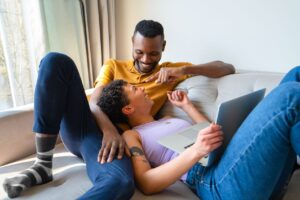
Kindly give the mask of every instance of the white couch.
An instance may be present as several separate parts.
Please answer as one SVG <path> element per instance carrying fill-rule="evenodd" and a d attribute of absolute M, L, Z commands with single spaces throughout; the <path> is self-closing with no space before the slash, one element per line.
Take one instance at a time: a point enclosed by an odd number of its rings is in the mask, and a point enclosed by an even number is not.
<path fill-rule="evenodd" d="M 277 85 L 283 75 L 279 73 L 255 72 L 239 72 L 233 75 L 229 75 L 219 79 L 214 79 L 198 76 L 190 78 L 178 85 L 178 88 L 187 89 L 190 98 L 209 118 L 214 119 L 217 106 L 220 102 L 239 96 L 258 89 L 266 87 L 268 92 Z M 34 155 L 35 151 L 34 144 L 34 135 L 31 131 L 33 118 L 32 105 L 20 109 L 0 113 L 0 184 L 2 186 L 3 179 L 29 167 L 34 161 Z M 91 184 L 86 174 L 85 165 L 81 160 L 65 150 L 61 143 L 56 146 L 56 153 L 54 157 L 54 181 L 43 185 L 33 187 L 31 190 L 24 192 L 22 196 L 15 199 L 47 200 L 62 199 L 66 200 L 78 197 L 90 188 Z M 183 199 L 199 199 L 182 183 L 178 181 L 163 192 L 150 196 L 145 196 L 137 190 L 132 198 L 134 200 L 155 200 L 172 199 L 176 200 Z M 300 199 L 300 192 L 298 189 L 300 186 L 300 169 L 294 173 L 286 194 L 284 200 Z M 171 115 L 187 119 L 186 115 L 178 109 L 174 108 L 170 103 L 166 103 L 161 111 L 161 114 Z M 8 199 L 1 186 L 0 189 L 0 199 Z"/>

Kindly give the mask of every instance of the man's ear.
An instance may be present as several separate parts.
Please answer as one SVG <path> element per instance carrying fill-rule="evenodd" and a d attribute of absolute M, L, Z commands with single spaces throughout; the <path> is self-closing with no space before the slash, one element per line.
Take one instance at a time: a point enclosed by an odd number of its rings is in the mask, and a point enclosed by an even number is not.
<path fill-rule="evenodd" d="M 165 49 L 166 44 L 166 40 L 163 41 L 163 46 L 162 51 L 166 50 Z"/>
<path fill-rule="evenodd" d="M 134 112 L 134 108 L 132 106 L 128 105 L 124 106 L 122 109 L 122 113 L 126 115 L 129 115 L 133 113 Z"/>

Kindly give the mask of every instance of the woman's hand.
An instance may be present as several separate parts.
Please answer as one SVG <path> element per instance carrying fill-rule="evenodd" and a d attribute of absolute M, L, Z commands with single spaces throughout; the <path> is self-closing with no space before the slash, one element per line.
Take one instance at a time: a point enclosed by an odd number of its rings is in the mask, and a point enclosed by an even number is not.
<path fill-rule="evenodd" d="M 194 145 L 192 145 L 192 149 L 193 147 L 199 156 L 201 158 L 205 156 L 222 145 L 223 139 L 223 133 L 221 128 L 222 127 L 218 125 L 213 123 L 209 126 L 199 131 L 197 139 Z"/>
<path fill-rule="evenodd" d="M 181 90 L 177 90 L 173 91 L 168 91 L 167 94 L 169 100 L 173 105 L 178 107 L 182 109 L 183 109 L 188 106 L 192 105 L 192 104 L 188 97 L 186 92 Z"/>
<path fill-rule="evenodd" d="M 173 91 L 168 91 L 167 94 L 169 100 L 173 105 L 178 107 L 182 109 L 183 111 L 187 113 L 190 118 L 196 123 L 202 122 L 205 121 L 210 121 L 201 113 L 200 113 L 194 105 L 189 99 L 186 92 L 182 90 L 177 90 Z"/>

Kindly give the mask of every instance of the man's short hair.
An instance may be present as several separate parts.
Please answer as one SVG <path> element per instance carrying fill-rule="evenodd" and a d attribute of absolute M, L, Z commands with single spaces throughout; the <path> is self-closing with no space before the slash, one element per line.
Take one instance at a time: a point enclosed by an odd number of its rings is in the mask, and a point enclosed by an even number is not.
<path fill-rule="evenodd" d="M 139 22 L 138 23 L 135 28 L 134 33 L 134 35 L 138 32 L 145 37 L 152 38 L 157 37 L 155 36 L 161 35 L 163 41 L 164 39 L 164 29 L 162 25 L 158 22 L 151 20 L 143 20 Z"/>
<path fill-rule="evenodd" d="M 124 87 L 127 83 L 126 81 L 120 80 L 116 80 L 114 81 L 113 81 L 103 88 L 102 92 L 98 101 L 97 104 L 101 109 L 109 118 L 113 123 L 128 123 L 128 119 L 126 115 L 122 113 L 122 108 L 130 103 L 124 91 Z"/>

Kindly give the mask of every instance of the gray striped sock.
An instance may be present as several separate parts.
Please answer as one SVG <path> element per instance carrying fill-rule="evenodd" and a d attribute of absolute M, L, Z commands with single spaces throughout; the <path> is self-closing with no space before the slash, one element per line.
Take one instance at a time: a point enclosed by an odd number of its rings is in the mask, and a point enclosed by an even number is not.
<path fill-rule="evenodd" d="M 7 193 L 10 198 L 18 197 L 21 193 L 23 191 L 35 185 L 40 184 L 46 183 L 53 180 L 52 173 L 52 163 L 53 153 L 56 142 L 57 136 L 46 136 L 42 134 L 36 134 L 36 146 L 37 154 L 35 163 L 28 169 L 13 177 L 5 179 L 3 185 L 4 189 Z"/>

